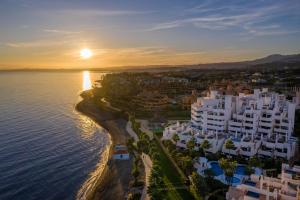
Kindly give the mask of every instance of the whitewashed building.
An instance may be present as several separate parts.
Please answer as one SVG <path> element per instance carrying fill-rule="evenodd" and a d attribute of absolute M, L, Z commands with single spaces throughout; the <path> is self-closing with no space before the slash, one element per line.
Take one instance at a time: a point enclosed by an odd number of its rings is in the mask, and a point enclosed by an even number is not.
<path fill-rule="evenodd" d="M 172 125 L 166 128 L 163 135 L 163 139 L 171 139 L 176 132 L 179 135 L 181 142 L 176 145 L 183 147 L 186 142 L 192 137 L 200 137 L 206 139 L 210 138 L 211 150 L 211 152 L 220 151 L 227 154 L 240 155 L 250 157 L 255 155 L 271 157 L 280 157 L 289 159 L 295 154 L 297 142 L 296 138 L 292 137 L 294 128 L 296 103 L 287 100 L 285 96 L 274 92 L 270 92 L 265 88 L 263 89 L 254 89 L 253 94 L 247 94 L 241 93 L 237 96 L 219 94 L 217 91 L 211 91 L 207 97 L 199 97 L 196 102 L 191 105 L 191 122 L 187 124 L 178 124 Z M 231 140 L 234 144 L 234 148 L 228 149 L 223 145 L 227 140 Z M 220 146 L 220 141 L 223 144 Z"/>
<path fill-rule="evenodd" d="M 226 195 L 226 200 L 254 200 L 258 199 L 289 200 L 296 200 L 300 199 L 300 166 L 294 166 L 292 167 L 287 164 L 282 164 L 281 174 L 276 178 L 261 175 L 259 176 L 254 174 L 250 176 L 250 180 L 248 180 L 241 184 L 234 187 L 230 187 Z"/>

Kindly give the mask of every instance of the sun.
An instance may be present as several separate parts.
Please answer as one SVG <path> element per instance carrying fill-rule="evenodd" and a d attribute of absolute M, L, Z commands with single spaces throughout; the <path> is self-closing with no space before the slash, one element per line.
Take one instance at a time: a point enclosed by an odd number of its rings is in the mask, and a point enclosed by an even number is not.
<path fill-rule="evenodd" d="M 92 57 L 93 54 L 91 50 L 87 48 L 83 48 L 85 49 L 81 49 L 80 53 L 80 57 L 84 59 L 88 59 Z"/>

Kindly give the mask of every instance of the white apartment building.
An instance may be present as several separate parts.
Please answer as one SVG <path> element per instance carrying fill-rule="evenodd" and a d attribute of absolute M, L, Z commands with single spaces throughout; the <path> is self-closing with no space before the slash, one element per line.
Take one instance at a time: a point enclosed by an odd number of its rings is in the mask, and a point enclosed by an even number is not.
<path fill-rule="evenodd" d="M 163 139 L 168 140 L 172 140 L 173 135 L 176 134 L 179 136 L 179 141 L 176 142 L 176 145 L 181 148 L 187 148 L 187 144 L 193 137 L 195 140 L 196 144 L 195 149 L 197 150 L 206 139 L 209 143 L 209 148 L 205 149 L 206 152 L 215 153 L 216 153 L 221 150 L 225 139 L 224 135 L 220 133 L 217 133 L 210 131 L 206 133 L 194 127 L 193 127 L 191 123 L 181 123 L 181 125 L 178 121 L 176 124 L 173 124 L 169 126 L 164 130 L 163 135 Z"/>
<path fill-rule="evenodd" d="M 230 187 L 228 192 L 226 194 L 226 200 L 254 200 L 258 199 L 289 200 L 296 200 L 300 199 L 300 166 L 296 166 L 292 167 L 287 164 L 282 164 L 281 174 L 276 178 L 261 175 L 260 176 L 253 174 L 250 176 L 250 180 L 248 180 L 241 184 L 235 187 Z"/>
<path fill-rule="evenodd" d="M 211 91 L 207 97 L 199 97 L 196 102 L 191 105 L 191 122 L 186 129 L 193 129 L 195 133 L 204 137 L 213 135 L 225 137 L 226 140 L 231 140 L 234 144 L 235 148 L 227 150 L 225 145 L 220 149 L 223 153 L 235 155 L 240 155 L 250 157 L 257 154 L 260 156 L 275 157 L 273 156 L 289 159 L 293 156 L 296 150 L 297 140 L 292 135 L 294 128 L 295 114 L 296 104 L 291 101 L 287 100 L 285 96 L 274 92 L 270 92 L 265 87 L 263 90 L 255 89 L 253 94 L 247 94 L 241 93 L 237 96 L 219 94 L 217 91 Z M 164 130 L 164 139 L 167 139 L 167 134 L 177 132 L 171 131 L 169 126 Z M 175 126 L 180 127 L 180 123 Z M 211 144 L 214 141 L 210 140 Z"/>

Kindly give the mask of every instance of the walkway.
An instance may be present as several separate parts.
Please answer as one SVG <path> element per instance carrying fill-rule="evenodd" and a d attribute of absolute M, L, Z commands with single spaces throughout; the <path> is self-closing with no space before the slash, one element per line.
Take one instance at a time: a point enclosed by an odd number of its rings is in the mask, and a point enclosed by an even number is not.
<path fill-rule="evenodd" d="M 141 126 L 140 130 L 143 132 L 144 132 L 149 136 L 152 141 L 153 137 L 153 133 L 149 128 L 148 124 L 149 124 L 148 120 L 138 120 L 136 121 L 140 122 Z"/>
<path fill-rule="evenodd" d="M 149 156 L 149 155 L 142 153 L 141 158 L 142 158 L 145 169 L 145 172 L 146 182 L 142 193 L 141 200 L 150 200 L 150 198 L 147 192 L 147 189 L 149 185 L 149 180 L 151 172 L 152 166 L 152 162 Z"/>
<path fill-rule="evenodd" d="M 145 186 L 144 186 L 141 198 L 141 200 L 150 200 L 150 198 L 148 194 L 147 193 L 147 189 L 149 185 L 149 180 L 151 172 L 152 164 L 152 160 L 151 162 L 150 156 L 144 153 L 142 153 L 141 158 L 142 159 L 145 170 Z M 139 140 L 138 136 L 137 135 L 133 130 L 132 128 L 132 124 L 129 120 L 126 125 L 126 130 L 129 134 L 130 136 L 134 138 L 135 142 L 138 142 Z"/>
<path fill-rule="evenodd" d="M 138 136 L 137 135 L 133 130 L 132 128 L 132 124 L 129 120 L 126 125 L 126 130 L 131 137 L 133 137 L 135 142 L 138 142 L 139 140 Z"/>

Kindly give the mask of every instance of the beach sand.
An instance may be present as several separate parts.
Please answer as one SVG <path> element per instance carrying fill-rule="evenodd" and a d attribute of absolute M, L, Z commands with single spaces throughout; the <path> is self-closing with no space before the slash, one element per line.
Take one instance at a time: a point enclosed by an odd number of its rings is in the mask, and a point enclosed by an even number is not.
<path fill-rule="evenodd" d="M 127 139 L 131 137 L 129 135 L 126 131 L 126 125 L 127 121 L 119 116 L 115 113 L 105 109 L 102 109 L 98 106 L 91 100 L 86 98 L 79 102 L 76 106 L 76 110 L 89 117 L 92 119 L 108 131 L 111 137 L 112 141 L 112 145 L 110 149 L 110 153 L 108 162 L 104 170 L 101 175 L 97 181 L 96 186 L 88 195 L 88 200 L 112 200 L 125 199 L 128 192 L 129 184 L 131 177 L 131 160 L 112 160 L 112 149 L 115 144 L 126 144 Z"/>

